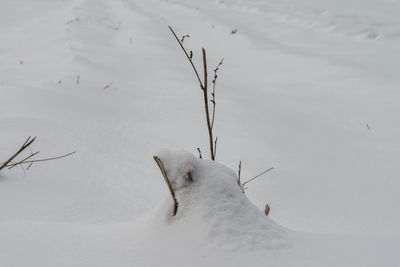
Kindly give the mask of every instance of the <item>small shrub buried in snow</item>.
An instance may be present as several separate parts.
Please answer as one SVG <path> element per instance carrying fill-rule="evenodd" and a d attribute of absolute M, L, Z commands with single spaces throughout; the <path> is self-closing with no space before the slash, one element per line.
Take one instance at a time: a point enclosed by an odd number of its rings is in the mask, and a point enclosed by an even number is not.
<path fill-rule="evenodd" d="M 203 74 L 204 73 L 203 81 L 200 77 L 199 72 L 193 62 L 193 51 L 187 51 L 183 44 L 186 38 L 191 38 L 188 34 L 184 35 L 179 39 L 177 35 L 170 25 L 168 26 L 170 30 L 186 56 L 191 66 L 198 81 L 203 94 L 207 127 L 209 138 L 210 156 L 212 161 L 215 161 L 216 156 L 218 136 L 214 139 L 214 133 L 213 132 L 216 106 L 216 84 L 219 68 L 223 65 L 223 59 L 222 58 L 214 70 L 214 76 L 212 81 L 213 85 L 211 95 L 211 100 L 209 100 L 208 85 L 208 79 L 207 66 L 206 51 L 203 47 L 202 49 Z M 170 164 L 168 155 L 163 157 L 153 156 L 160 170 L 169 189 L 169 191 L 174 202 L 174 207 L 172 213 L 174 217 L 177 213 L 179 204 L 176 196 L 176 192 L 194 182 L 193 173 L 193 167 L 184 155 L 176 154 L 174 158 L 176 164 Z M 273 169 L 273 167 L 242 183 L 241 180 L 241 161 L 239 165 L 238 175 L 236 180 L 239 187 L 243 194 L 247 188 L 246 185 L 260 176 Z M 267 204 L 264 212 L 267 217 L 271 207 Z M 199 158 L 202 159 L 202 154 L 200 148 L 197 148 L 199 154 Z M 212 112 L 210 112 L 209 103 L 210 101 L 212 104 Z"/>
<path fill-rule="evenodd" d="M 233 170 L 209 159 L 200 159 L 185 151 L 170 151 L 164 150 L 156 155 L 164 163 L 163 168 L 170 184 L 173 189 L 173 194 L 179 205 L 175 216 L 171 216 L 171 208 L 174 213 L 168 198 L 156 211 L 157 216 L 155 220 L 168 226 L 168 231 L 190 231 L 190 235 L 197 233 L 208 238 L 208 240 L 216 242 L 218 246 L 223 246 L 241 250 L 246 249 L 252 250 L 269 248 L 276 249 L 288 247 L 288 238 L 291 233 L 278 225 L 266 215 L 269 211 L 267 207 L 264 213 L 250 202 L 237 184 L 238 175 Z M 190 176 L 184 171 L 189 170 Z"/>

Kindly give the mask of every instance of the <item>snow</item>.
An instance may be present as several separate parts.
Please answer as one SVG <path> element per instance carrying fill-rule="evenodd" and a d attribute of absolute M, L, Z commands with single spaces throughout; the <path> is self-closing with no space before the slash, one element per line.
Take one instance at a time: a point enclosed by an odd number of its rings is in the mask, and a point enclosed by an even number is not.
<path fill-rule="evenodd" d="M 289 246 L 287 239 L 288 233 L 263 214 L 260 210 L 247 200 L 238 184 L 238 178 L 234 172 L 228 168 L 210 160 L 197 159 L 189 153 L 182 151 L 173 152 L 163 151 L 160 156 L 166 170 L 169 179 L 175 192 L 178 204 L 178 210 L 177 215 L 170 219 L 170 224 L 177 229 L 190 229 L 190 225 L 196 225 L 196 229 L 191 230 L 190 232 L 201 230 L 202 234 L 215 240 L 219 247 L 230 247 L 234 250 L 254 250 L 264 248 L 279 249 L 277 248 Z M 191 173 L 193 182 L 187 182 L 187 172 Z M 172 206 L 169 210 L 169 217 L 171 217 Z"/>
<path fill-rule="evenodd" d="M 122 0 L 20 1 L 3 0 L 0 11 L 0 141 L 0 161 L 12 154 L 29 135 L 39 136 L 32 149 L 39 150 L 42 158 L 78 151 L 75 155 L 56 161 L 34 164 L 26 174 L 19 168 L 0 172 L 0 266 L 188 266 L 275 266 L 399 266 L 400 260 L 398 253 L 400 214 L 397 207 L 400 200 L 398 122 L 400 95 L 399 90 L 400 2 L 393 0 L 317 0 L 243 1 Z M 206 47 L 210 70 L 224 57 L 218 80 L 215 130 L 218 140 L 217 163 L 199 159 L 184 152 L 163 152 L 159 154 L 169 169 L 170 176 L 175 177 L 182 204 L 176 218 L 170 218 L 171 198 L 152 156 L 162 148 L 188 151 L 195 155 L 199 146 L 207 159 L 207 137 L 201 94 L 191 69 L 166 25 L 171 25 L 179 35 L 190 34 L 184 45 L 194 52 L 195 63 L 200 64 L 201 47 Z M 241 159 L 243 178 L 249 178 L 272 166 L 274 170 L 252 182 L 244 196 L 234 182 L 237 166 Z M 193 170 L 198 181 L 190 188 L 182 178 L 187 169 Z M 268 218 L 262 212 L 266 202 L 272 206 Z"/>

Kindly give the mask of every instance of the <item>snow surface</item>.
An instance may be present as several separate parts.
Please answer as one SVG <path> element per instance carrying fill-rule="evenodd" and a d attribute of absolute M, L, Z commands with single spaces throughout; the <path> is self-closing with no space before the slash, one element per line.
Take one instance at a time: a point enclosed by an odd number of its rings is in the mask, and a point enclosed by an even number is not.
<path fill-rule="evenodd" d="M 0 266 L 189 266 L 261 266 L 399 266 L 400 216 L 398 205 L 400 201 L 399 162 L 400 66 L 400 2 L 395 0 L 300 0 L 261 1 L 257 0 L 192 1 L 174 0 L 75 0 L 71 1 L 25 0 L 2 0 L 0 11 L 0 141 L 0 158 L 5 159 L 30 135 L 39 137 L 33 147 L 43 157 L 59 155 L 76 150 L 76 154 L 62 160 L 33 165 L 26 174 L 20 169 L 0 172 Z M 243 160 L 243 177 L 249 178 L 273 165 L 273 171 L 249 184 L 246 196 L 260 209 L 251 208 L 263 222 L 241 218 L 234 222 L 228 219 L 230 210 L 204 202 L 174 222 L 164 220 L 171 200 L 152 156 L 162 148 L 181 149 L 195 153 L 199 146 L 207 158 L 207 139 L 201 95 L 190 68 L 166 25 L 172 25 L 179 35 L 191 34 L 184 44 L 194 52 L 195 63 L 200 63 L 200 47 L 206 47 L 210 69 L 224 58 L 218 81 L 215 133 L 219 136 L 217 160 L 235 171 L 239 161 Z M 264 242 L 257 239 L 257 226 L 283 230 L 288 236 Z M 195 170 L 201 164 L 219 173 L 208 178 L 224 177 L 225 182 L 235 176 L 224 167 L 192 159 Z M 268 202 L 272 211 L 267 219 L 261 211 Z M 221 221 L 207 215 L 207 211 L 222 216 Z M 248 203 L 243 194 L 234 201 Z M 222 190 L 227 183 L 222 182 L 213 190 Z"/>
<path fill-rule="evenodd" d="M 171 218 L 172 208 L 172 200 L 168 200 L 170 208 L 163 207 L 164 211 L 169 219 L 172 226 L 177 229 L 188 229 L 190 233 L 199 232 L 212 238 L 221 247 L 229 247 L 233 250 L 257 250 L 262 248 L 271 249 L 278 249 L 282 247 L 288 247 L 290 243 L 286 240 L 288 233 L 264 215 L 260 210 L 247 200 L 238 184 L 238 178 L 234 172 L 228 168 L 212 161 L 197 159 L 188 152 L 181 151 L 173 152 L 165 151 L 159 154 L 175 192 L 178 204 L 178 210 L 177 215 Z M 189 171 L 194 182 L 189 182 L 187 178 Z M 196 225 L 195 229 L 191 229 L 192 225 Z"/>

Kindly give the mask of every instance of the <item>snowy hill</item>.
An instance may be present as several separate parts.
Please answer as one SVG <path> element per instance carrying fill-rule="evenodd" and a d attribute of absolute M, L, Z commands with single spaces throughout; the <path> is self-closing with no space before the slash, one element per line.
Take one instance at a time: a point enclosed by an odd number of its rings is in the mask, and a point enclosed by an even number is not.
<path fill-rule="evenodd" d="M 399 127 L 400 99 L 398 70 L 400 66 L 400 2 L 393 0 L 338 1 L 294 0 L 273 1 L 207 0 L 201 2 L 177 0 L 131 0 L 21 1 L 3 0 L 0 11 L 0 126 L 0 162 L 10 156 L 29 135 L 39 137 L 33 147 L 44 157 L 77 151 L 75 155 L 56 161 L 35 164 L 25 173 L 19 168 L 0 172 L 0 266 L 186 266 L 189 259 L 193 266 L 399 266 L 398 250 L 400 217 L 397 206 L 400 200 Z M 268 202 L 272 208 L 269 217 L 261 218 L 287 233 L 282 245 L 248 246 L 258 238 L 259 232 L 240 234 L 243 229 L 250 232 L 246 216 L 231 224 L 192 216 L 166 224 L 162 212 L 170 202 L 167 189 L 152 157 L 159 149 L 185 150 L 195 154 L 197 146 L 207 151 L 207 137 L 200 91 L 191 70 L 166 25 L 171 25 L 180 35 L 191 34 L 184 44 L 193 51 L 195 64 L 200 64 L 201 47 L 206 47 L 210 69 L 224 58 L 218 81 L 215 132 L 219 136 L 217 161 L 236 172 L 239 161 L 243 160 L 243 176 L 248 178 L 273 165 L 274 171 L 250 184 L 245 196 L 261 211 Z M 202 226 L 215 233 L 206 235 Z"/>

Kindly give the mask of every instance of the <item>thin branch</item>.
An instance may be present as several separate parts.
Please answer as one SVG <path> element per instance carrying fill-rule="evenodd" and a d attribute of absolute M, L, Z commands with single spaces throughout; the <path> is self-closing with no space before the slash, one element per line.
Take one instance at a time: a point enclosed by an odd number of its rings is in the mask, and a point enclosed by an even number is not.
<path fill-rule="evenodd" d="M 40 159 L 36 160 L 24 161 L 20 164 L 32 163 L 39 162 L 49 161 L 58 159 L 66 157 L 71 155 L 75 153 L 76 153 L 76 151 L 72 151 L 74 152 L 71 152 L 61 156 L 49 158 Z"/>
<path fill-rule="evenodd" d="M 211 124 L 211 128 L 213 129 L 214 123 L 215 114 L 216 106 L 215 92 L 216 87 L 216 83 L 218 76 L 218 72 L 219 68 L 223 63 L 224 59 L 222 58 L 220 62 L 218 64 L 214 70 L 214 79 L 212 80 L 213 86 L 213 90 L 211 94 L 212 98 L 212 100 L 210 100 L 213 104 L 212 120 Z"/>
<path fill-rule="evenodd" d="M 199 154 L 199 158 L 202 159 L 202 153 L 200 149 L 201 148 L 197 148 L 197 150 Z"/>
<path fill-rule="evenodd" d="M 203 47 L 202 50 L 203 59 L 204 77 L 204 82 L 203 93 L 205 108 L 206 118 L 209 137 L 210 150 L 211 160 L 215 160 L 214 142 L 213 135 L 211 125 L 209 110 L 208 91 L 208 83 L 207 81 L 208 79 L 207 68 L 206 51 Z"/>
<path fill-rule="evenodd" d="M 167 185 L 171 195 L 174 202 L 173 212 L 173 216 L 177 215 L 178 203 L 176 199 L 174 191 L 170 182 L 168 178 L 163 164 L 160 158 L 156 156 L 153 156 L 153 157 L 157 164 L 160 169 L 161 172 Z"/>
<path fill-rule="evenodd" d="M 189 38 L 191 37 L 187 34 L 185 35 L 183 35 L 180 41 L 182 44 L 184 42 L 185 38 Z"/>
<path fill-rule="evenodd" d="M 214 142 L 212 128 L 211 124 L 210 115 L 208 96 L 208 79 L 207 66 L 206 51 L 203 47 L 202 49 L 202 53 L 204 77 L 203 82 L 202 82 L 197 70 L 193 63 L 192 58 L 192 53 L 189 55 L 182 43 L 183 40 L 180 40 L 174 31 L 171 26 L 168 26 L 177 41 L 185 54 L 191 65 L 199 82 L 200 86 L 203 91 L 203 94 L 205 109 L 206 116 L 207 126 L 209 137 L 210 152 L 211 160 L 215 160 L 216 151 L 214 148 Z M 214 112 L 214 117 L 215 115 L 215 110 Z M 214 102 L 215 104 L 215 100 L 214 98 Z"/>
<path fill-rule="evenodd" d="M 6 167 L 8 167 L 8 169 L 11 169 L 18 165 L 22 164 L 22 163 L 30 158 L 31 158 L 39 153 L 39 151 L 38 151 L 34 153 L 31 153 L 31 155 L 18 162 L 12 164 Z"/>
<path fill-rule="evenodd" d="M 35 137 L 31 139 L 31 136 L 29 136 L 24 143 L 17 152 L 16 152 L 6 161 L 0 166 L 0 172 L 3 168 L 7 167 L 7 165 L 23 151 L 28 147 L 35 141 L 36 137 Z"/>
<path fill-rule="evenodd" d="M 271 170 L 275 168 L 273 167 L 272 167 L 268 169 L 259 174 L 252 178 L 247 181 L 243 182 L 242 187 L 244 188 L 245 185 L 257 178 Z"/>
<path fill-rule="evenodd" d="M 199 82 L 201 89 L 204 90 L 204 87 L 197 70 L 192 61 L 192 59 L 187 52 L 182 43 L 179 39 L 174 31 L 171 26 L 168 26 L 174 36 L 181 47 L 186 56 L 190 63 L 192 67 Z"/>
<path fill-rule="evenodd" d="M 32 140 L 30 140 L 31 136 L 29 136 L 25 142 L 24 141 L 23 147 L 29 147 L 29 145 L 33 143 L 36 138 L 35 136 Z"/>
<path fill-rule="evenodd" d="M 29 170 L 33 163 L 30 163 L 28 167 L 27 166 L 27 170 Z"/>
<path fill-rule="evenodd" d="M 241 178 L 241 171 L 242 161 L 239 162 L 238 171 L 238 185 L 241 186 L 241 180 L 240 182 Z"/>
<path fill-rule="evenodd" d="M 217 136 L 214 142 L 214 160 L 216 156 L 217 148 L 218 136 Z"/>
<path fill-rule="evenodd" d="M 31 139 L 31 136 L 29 136 L 24 143 L 17 152 L 12 155 L 7 161 L 2 163 L 0 167 L 0 171 L 1 170 L 6 167 L 9 169 L 11 169 L 17 166 L 19 166 L 24 170 L 24 174 L 25 174 L 25 170 L 23 166 L 25 164 L 29 164 L 28 168 L 26 169 L 27 171 L 31 167 L 34 162 L 40 162 L 54 160 L 66 157 L 75 153 L 75 151 L 61 156 L 49 158 L 30 160 L 28 160 L 32 158 L 35 156 L 40 152 L 38 151 L 34 153 L 33 153 L 31 147 L 30 149 L 30 145 L 36 140 L 36 137 L 35 137 Z M 27 148 L 29 148 L 31 154 L 23 159 L 16 162 L 13 162 L 14 159 L 26 149 Z"/>

